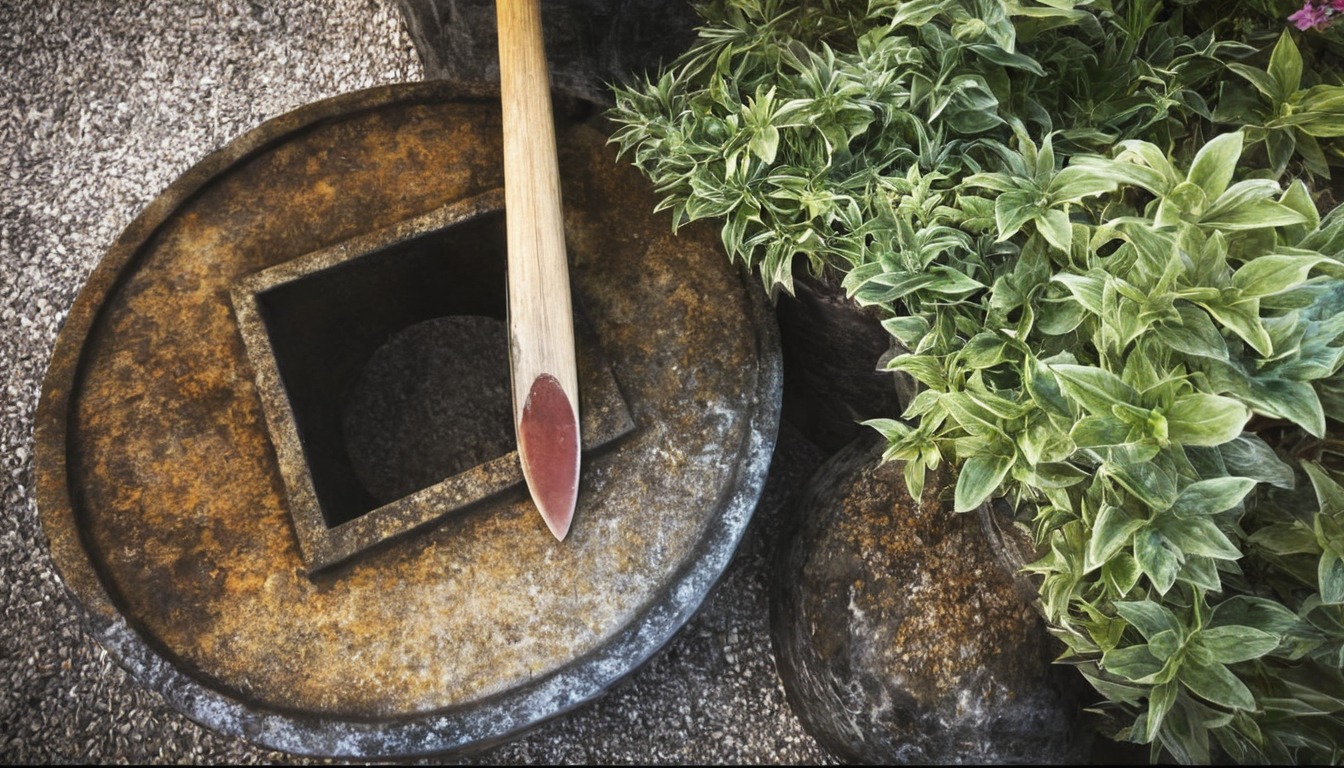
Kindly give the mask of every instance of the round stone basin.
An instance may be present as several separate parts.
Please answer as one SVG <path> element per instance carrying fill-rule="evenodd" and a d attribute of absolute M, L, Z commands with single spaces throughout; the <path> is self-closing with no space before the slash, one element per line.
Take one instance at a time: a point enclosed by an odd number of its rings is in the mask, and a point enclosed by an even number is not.
<path fill-rule="evenodd" d="M 777 336 L 763 291 L 724 258 L 714 231 L 691 225 L 674 237 L 645 180 L 605 144 L 609 128 L 579 105 L 557 113 L 571 279 L 586 333 L 581 356 L 581 408 L 600 439 L 586 443 L 578 507 L 569 538 L 556 543 L 517 481 L 515 455 L 456 457 L 412 447 L 404 427 L 381 429 L 399 407 L 378 391 L 423 392 L 396 380 L 398 371 L 422 371 L 417 381 L 473 381 L 406 358 L 453 346 L 432 340 L 459 327 L 489 327 L 502 313 L 495 292 L 502 177 L 498 99 L 437 82 L 384 87 L 320 102 L 270 121 L 207 158 L 171 186 L 122 234 L 81 293 L 58 340 L 38 413 L 36 470 L 41 518 L 57 568 L 88 614 L 91 632 L 138 678 L 187 715 L 215 729 L 298 754 L 385 758 L 489 746 L 598 695 L 660 648 L 691 616 L 726 566 L 756 505 L 774 446 L 781 384 Z M 360 269 L 357 294 L 302 288 L 272 311 L 290 330 L 267 326 L 267 302 L 310 274 L 341 275 Z M 380 438 L 353 445 L 351 409 L 363 401 Z M 482 429 L 472 420 L 455 436 L 451 416 L 435 428 L 472 449 Z M 473 366 L 498 343 L 465 346 Z M 465 407 L 411 409 L 408 414 L 475 412 Z M 485 454 L 497 453 L 512 437 L 494 434 Z M 447 466 L 437 483 L 421 457 Z"/>

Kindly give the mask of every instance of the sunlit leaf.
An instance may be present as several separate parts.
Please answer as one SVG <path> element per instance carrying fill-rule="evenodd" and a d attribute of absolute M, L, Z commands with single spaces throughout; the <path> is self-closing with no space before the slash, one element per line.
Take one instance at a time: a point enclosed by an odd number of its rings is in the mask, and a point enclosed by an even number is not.
<path fill-rule="evenodd" d="M 1101 664 L 1102 669 L 1116 676 L 1136 682 L 1142 682 L 1149 678 L 1158 674 L 1162 669 L 1162 662 L 1151 653 L 1147 645 L 1136 645 L 1116 649 L 1104 655 Z"/>
<path fill-rule="evenodd" d="M 957 512 L 967 512 L 979 507 L 998 489 L 1012 464 L 1012 457 L 1002 456 L 975 456 L 966 460 L 959 473 L 954 496 L 954 504 Z"/>
<path fill-rule="evenodd" d="M 1142 572 L 1148 577 L 1159 594 L 1164 594 L 1170 590 L 1176 579 L 1181 564 L 1182 556 L 1178 547 L 1158 531 L 1154 529 L 1145 529 L 1135 535 L 1135 558 Z"/>
<path fill-rule="evenodd" d="M 1168 432 L 1171 440 L 1190 445 L 1214 446 L 1223 444 L 1239 436 L 1250 415 L 1250 411 L 1240 402 L 1232 398 L 1204 393 L 1194 393 L 1176 399 L 1166 413 Z"/>
<path fill-rule="evenodd" d="M 1183 488 L 1172 505 L 1172 512 L 1179 516 L 1202 515 L 1211 515 L 1230 509 L 1241 502 L 1256 484 L 1255 480 L 1243 477 L 1220 477 L 1195 482 Z"/>
<path fill-rule="evenodd" d="M 1180 681 L 1193 693 L 1208 701 L 1221 706 L 1236 709 L 1251 710 L 1255 708 L 1255 699 L 1249 688 L 1221 663 L 1199 663 L 1188 659 L 1180 671 Z"/>
<path fill-rule="evenodd" d="M 1223 664 L 1232 664 L 1259 658 L 1275 650 L 1280 641 L 1278 636 L 1252 627 L 1241 625 L 1223 625 L 1202 630 L 1196 637 L 1196 641 L 1211 652 L 1215 662 Z"/>
<path fill-rule="evenodd" d="M 1207 517 L 1177 517 L 1173 515 L 1162 517 L 1154 526 L 1182 556 L 1194 555 L 1223 560 L 1236 560 L 1243 556 L 1241 552 L 1218 526 Z"/>
<path fill-rule="evenodd" d="M 1093 531 L 1088 543 L 1086 562 L 1086 570 L 1093 570 L 1105 564 L 1123 548 L 1130 544 L 1132 534 L 1144 526 L 1145 521 L 1130 517 L 1123 509 L 1110 505 L 1103 505 L 1093 526 Z"/>
<path fill-rule="evenodd" d="M 1240 132 L 1222 134 L 1206 143 L 1196 154 L 1187 177 L 1188 181 L 1196 185 L 1203 190 L 1207 200 L 1212 201 L 1222 195 L 1230 183 L 1242 152 L 1243 136 Z"/>
<path fill-rule="evenodd" d="M 1280 36 L 1271 54 L 1267 73 L 1274 80 L 1275 86 L 1274 98 L 1278 101 L 1283 101 L 1300 87 L 1303 68 L 1303 61 L 1298 48 L 1286 28 Z"/>
<path fill-rule="evenodd" d="M 1115 374 L 1095 367 L 1067 364 L 1051 365 L 1050 370 L 1055 374 L 1064 392 L 1090 412 L 1097 414 L 1109 414 L 1113 405 L 1121 403 L 1135 403 L 1138 399 L 1138 393 Z"/>

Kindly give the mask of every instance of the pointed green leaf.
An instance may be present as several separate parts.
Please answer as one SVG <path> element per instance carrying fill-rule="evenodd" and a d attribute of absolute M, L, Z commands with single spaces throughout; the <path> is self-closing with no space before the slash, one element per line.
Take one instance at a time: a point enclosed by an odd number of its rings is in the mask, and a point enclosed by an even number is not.
<path fill-rule="evenodd" d="M 1270 377 L 1260 378 L 1247 378 L 1245 380 L 1246 388 L 1238 393 L 1243 400 L 1265 415 L 1289 419 L 1313 435 L 1319 437 L 1325 437 L 1325 415 L 1319 396 L 1308 383 Z"/>
<path fill-rule="evenodd" d="M 1276 635 L 1243 625 L 1226 625 L 1204 629 L 1197 634 L 1195 642 L 1209 650 L 1217 663 L 1232 664 L 1259 658 L 1273 651 L 1278 647 L 1280 640 Z"/>
<path fill-rule="evenodd" d="M 1112 557 L 1128 545 L 1134 532 L 1144 526 L 1145 521 L 1132 518 L 1121 508 L 1104 504 L 1101 509 L 1093 526 L 1092 534 L 1088 541 L 1088 547 L 1085 560 L 1085 571 L 1090 571 L 1102 566 Z"/>
<path fill-rule="evenodd" d="M 1319 556 L 1322 550 L 1313 531 L 1300 521 L 1295 520 L 1290 523 L 1279 523 L 1257 529 L 1247 537 L 1247 541 L 1257 547 L 1270 553 L 1282 556 L 1304 554 Z"/>
<path fill-rule="evenodd" d="M 899 371 L 907 373 L 914 377 L 917 381 L 936 390 L 946 390 L 946 376 L 942 362 L 937 358 L 926 355 L 904 354 L 893 358 L 887 365 L 888 370 Z"/>
<path fill-rule="evenodd" d="M 1072 158 L 1069 168 L 1087 169 L 1096 175 L 1115 181 L 1117 185 L 1138 186 L 1154 194 L 1160 194 L 1168 188 L 1171 183 L 1163 171 L 1135 163 L 1088 155 L 1079 155 Z"/>
<path fill-rule="evenodd" d="M 1097 316 L 1103 313 L 1103 293 L 1107 275 L 1099 269 L 1084 275 L 1061 273 L 1054 276 L 1051 280 L 1063 284 L 1085 309 Z"/>
<path fill-rule="evenodd" d="M 1156 529 L 1146 529 L 1135 533 L 1135 558 L 1141 570 L 1148 577 L 1159 594 L 1165 595 L 1173 586 L 1181 566 L 1181 555 L 1179 549 Z"/>
<path fill-rule="evenodd" d="M 957 423 L 970 434 L 982 437 L 1007 436 L 1002 420 L 999 416 L 971 397 L 968 391 L 953 391 L 944 395 L 940 402 Z"/>
<path fill-rule="evenodd" d="M 780 133 L 777 127 L 773 125 L 766 125 L 753 133 L 749 143 L 749 150 L 763 162 L 768 165 L 774 163 L 780 140 Z"/>
<path fill-rule="evenodd" d="M 1185 517 L 1165 516 L 1156 524 L 1156 528 L 1177 548 L 1185 555 L 1193 555 L 1222 560 L 1236 560 L 1241 558 L 1242 553 L 1213 521 L 1207 517 Z"/>
<path fill-rule="evenodd" d="M 1211 202 L 1211 198 L 1202 186 L 1192 181 L 1183 181 L 1175 186 L 1160 199 L 1158 207 L 1154 215 L 1154 222 L 1159 227 L 1172 227 L 1181 225 L 1185 221 L 1197 221 Z"/>
<path fill-rule="evenodd" d="M 1033 487 L 1047 493 L 1052 490 L 1071 487 L 1080 483 L 1091 476 L 1082 470 L 1070 464 L 1062 462 L 1050 462 L 1037 464 L 1029 468 L 1022 478 Z"/>
<path fill-rule="evenodd" d="M 1170 473 L 1160 468 L 1150 461 L 1135 462 L 1128 460 L 1133 457 L 1121 456 L 1123 460 L 1107 464 L 1108 471 L 1123 487 L 1139 499 L 1157 511 L 1167 511 L 1177 498 L 1177 491 L 1174 479 Z"/>
<path fill-rule="evenodd" d="M 1026 371 L 1027 377 L 1026 386 L 1033 402 L 1048 414 L 1053 414 L 1058 417 L 1071 417 L 1069 403 L 1059 385 L 1057 377 L 1052 373 L 1048 365 L 1033 357 Z"/>
<path fill-rule="evenodd" d="M 1297 615 L 1278 601 L 1244 595 L 1236 595 L 1214 607 L 1208 626 L 1242 625 L 1258 629 L 1269 634 L 1281 637 L 1296 629 L 1301 622 Z"/>
<path fill-rule="evenodd" d="M 967 512 L 975 509 L 985 502 L 1000 486 L 1012 465 L 1013 457 L 1001 456 L 973 456 L 965 461 L 960 470 L 954 496 L 954 504 L 956 512 Z"/>
<path fill-rule="evenodd" d="M 1138 601 L 1117 601 L 1114 605 L 1117 614 L 1134 627 L 1146 640 L 1150 640 L 1163 632 L 1171 631 L 1179 634 L 1182 628 L 1177 616 L 1167 607 L 1157 602 L 1148 600 Z"/>
<path fill-rule="evenodd" d="M 1102 669 L 1118 677 L 1135 682 L 1143 682 L 1161 672 L 1163 663 L 1153 655 L 1146 644 L 1113 649 L 1103 656 L 1101 663 Z"/>
<path fill-rule="evenodd" d="M 1214 302 L 1201 300 L 1197 302 L 1207 310 L 1220 322 L 1239 336 L 1264 357 L 1273 355 L 1272 342 L 1259 316 L 1259 303 L 1257 298 L 1248 298 L 1243 300 L 1226 303 L 1222 301 Z"/>
<path fill-rule="evenodd" d="M 1098 414 L 1082 417 L 1070 431 L 1069 437 L 1079 448 L 1096 448 L 1122 445 L 1130 442 L 1131 426 L 1110 414 Z"/>
<path fill-rule="evenodd" d="M 1235 62 L 1231 62 L 1224 65 L 1229 69 L 1247 80 L 1265 97 L 1272 100 L 1278 99 L 1279 88 L 1277 82 L 1268 72 Z"/>
<path fill-rule="evenodd" d="M 1313 462 L 1305 461 L 1300 464 L 1311 480 L 1322 513 L 1332 517 L 1344 515 L 1344 488 L 1320 466 Z"/>
<path fill-rule="evenodd" d="M 1035 219 L 1039 231 L 1052 246 L 1066 253 L 1070 252 L 1072 244 L 1072 226 L 1068 216 L 1064 211 L 1056 209 L 1048 209 Z"/>
<path fill-rule="evenodd" d="M 1156 657 L 1165 662 L 1169 660 L 1185 646 L 1185 638 L 1178 630 L 1165 630 L 1158 633 L 1149 639 L 1149 650 Z"/>
<path fill-rule="evenodd" d="M 1211 212 L 1199 218 L 1200 226 L 1230 231 L 1237 231 L 1275 228 L 1305 223 L 1306 219 L 1301 213 L 1279 202 L 1265 199 L 1247 201 L 1234 206 L 1219 207 L 1216 212 Z"/>
<path fill-rule="evenodd" d="M 1243 148 L 1243 135 L 1240 131 L 1221 135 L 1206 143 L 1197 153 L 1192 163 L 1187 180 L 1201 188 L 1204 192 L 1207 200 L 1212 201 L 1221 196 L 1230 184 Z"/>
<path fill-rule="evenodd" d="M 1055 204 L 1078 201 L 1085 198 L 1113 191 L 1118 187 L 1117 182 L 1123 180 L 1123 175 L 1109 172 L 1106 166 L 1073 164 L 1055 174 L 1047 190 L 1050 200 Z"/>
<path fill-rule="evenodd" d="M 1146 728 L 1148 734 L 1155 734 L 1161 732 L 1163 723 L 1178 699 L 1180 686 L 1173 681 L 1169 681 L 1154 687 L 1150 692 L 1147 715 Z"/>
<path fill-rule="evenodd" d="M 1281 197 L 1280 202 L 1303 216 L 1305 228 L 1308 232 L 1317 230 L 1320 226 L 1321 220 L 1319 212 L 1305 184 L 1299 179 L 1293 181 Z"/>
<path fill-rule="evenodd" d="M 1137 404 L 1139 399 L 1138 393 L 1118 376 L 1110 372 L 1096 367 L 1069 364 L 1058 364 L 1050 366 L 1065 393 L 1088 411 L 1095 414 L 1109 414 L 1115 404 Z"/>
<path fill-rule="evenodd" d="M 1203 393 L 1194 393 L 1176 399 L 1165 413 L 1169 437 L 1172 441 L 1197 446 L 1217 446 L 1232 440 L 1240 435 L 1250 416 L 1250 411 L 1240 402 L 1231 398 Z"/>
<path fill-rule="evenodd" d="M 1267 73 L 1272 77 L 1276 85 L 1276 101 L 1286 100 L 1289 95 L 1300 89 L 1303 63 L 1301 55 L 1288 30 L 1284 29 L 1271 54 Z"/>
<path fill-rule="evenodd" d="M 1179 671 L 1179 679 L 1191 692 L 1212 703 L 1228 708 L 1248 710 L 1255 709 L 1255 698 L 1244 683 L 1229 671 L 1222 663 L 1201 663 L 1188 658 Z"/>
<path fill-rule="evenodd" d="M 1179 516 L 1202 515 L 1213 515 L 1235 507 L 1254 487 L 1257 481 L 1244 477 L 1223 477 L 1198 481 L 1189 485 L 1182 489 L 1172 507 L 1172 512 Z"/>
<path fill-rule="evenodd" d="M 1032 193 L 1017 191 L 1001 193 L 995 203 L 995 219 L 1000 240 L 1005 240 L 1013 236 L 1028 222 L 1041 215 L 1041 210 L 1035 205 L 1036 195 Z"/>
<path fill-rule="evenodd" d="M 1172 324 L 1163 324 L 1156 329 L 1160 339 L 1176 350 L 1187 355 L 1224 360 L 1228 360 L 1228 349 L 1225 341 L 1206 312 L 1194 306 L 1182 306 L 1177 308 L 1182 322 L 1178 325 Z"/>
<path fill-rule="evenodd" d="M 1318 578 L 1320 595 L 1323 602 L 1330 604 L 1337 604 L 1344 603 L 1344 558 L 1337 552 L 1327 549 L 1321 556 L 1318 567 Z"/>
<path fill-rule="evenodd" d="M 926 286 L 926 290 L 948 296 L 959 296 L 985 289 L 985 285 L 971 278 L 960 270 L 945 266 L 932 267 L 931 274 L 937 278 Z"/>
<path fill-rule="evenodd" d="M 882 320 L 882 326 L 895 338 L 909 349 L 914 350 L 930 329 L 930 324 L 923 316 L 899 315 Z"/>
<path fill-rule="evenodd" d="M 1102 568 L 1101 572 L 1103 580 L 1113 595 L 1128 595 L 1137 582 L 1140 575 L 1140 570 L 1136 561 L 1129 553 L 1123 551 L 1110 559 Z"/>
<path fill-rule="evenodd" d="M 1207 593 L 1218 593 L 1222 591 L 1222 584 L 1217 565 L 1220 561 L 1209 557 L 1193 554 L 1188 554 L 1181 566 L 1177 579 Z"/>
<path fill-rule="evenodd" d="M 1255 480 L 1289 490 L 1295 488 L 1295 476 L 1291 467 L 1283 461 L 1263 439 L 1253 434 L 1245 433 L 1230 441 L 1220 445 L 1218 449 L 1230 474 L 1251 478 Z"/>

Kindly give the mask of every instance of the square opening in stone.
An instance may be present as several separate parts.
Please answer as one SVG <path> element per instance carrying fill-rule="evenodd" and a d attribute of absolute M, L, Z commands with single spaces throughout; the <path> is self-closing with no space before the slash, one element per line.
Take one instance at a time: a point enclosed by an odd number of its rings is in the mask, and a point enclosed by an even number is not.
<path fill-rule="evenodd" d="M 499 194 L 491 193 L 244 277 L 234 288 L 235 311 L 251 359 L 301 547 L 311 571 L 328 566 L 374 545 L 523 484 L 516 456 L 509 383 L 506 317 L 506 236 Z M 634 427 L 589 323 L 578 310 L 576 320 L 581 412 L 585 452 L 611 441 Z"/>

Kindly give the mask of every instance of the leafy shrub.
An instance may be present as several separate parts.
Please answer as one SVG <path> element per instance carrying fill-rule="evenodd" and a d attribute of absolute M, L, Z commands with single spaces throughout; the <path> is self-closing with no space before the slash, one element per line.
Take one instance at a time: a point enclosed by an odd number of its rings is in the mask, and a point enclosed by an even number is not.
<path fill-rule="evenodd" d="M 838 267 L 851 297 L 887 310 L 886 328 L 907 351 L 891 362 L 924 385 L 903 418 L 871 423 L 889 439 L 888 457 L 906 460 L 906 481 L 918 496 L 927 469 L 947 460 L 959 464 L 954 507 L 965 512 L 997 494 L 1014 500 L 1046 554 L 1029 568 L 1040 577 L 1041 610 L 1119 724 L 1116 734 L 1185 761 L 1208 761 L 1215 746 L 1236 760 L 1338 760 L 1344 743 L 1344 465 L 1330 430 L 1344 415 L 1344 213 L 1333 212 L 1332 172 L 1344 165 L 1344 92 L 1329 36 L 1285 31 L 1291 9 L 1263 0 L 1226 3 L 1101 0 L 814 0 L 720 0 L 701 7 L 707 22 L 699 44 L 656 79 L 617 90 L 615 142 L 649 175 L 677 223 L 721 216 L 727 254 L 759 270 L 766 286 L 791 290 L 793 259 Z"/>

